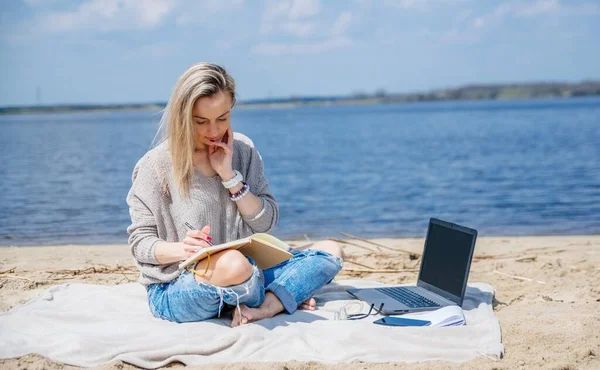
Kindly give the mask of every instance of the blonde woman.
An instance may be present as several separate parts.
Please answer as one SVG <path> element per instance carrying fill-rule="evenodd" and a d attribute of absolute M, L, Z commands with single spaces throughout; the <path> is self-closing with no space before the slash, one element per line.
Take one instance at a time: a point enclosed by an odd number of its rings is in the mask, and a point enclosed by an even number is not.
<path fill-rule="evenodd" d="M 235 83 L 223 67 L 208 63 L 201 63 L 192 66 L 178 79 L 162 118 L 161 127 L 166 129 L 165 137 L 136 164 L 133 173 L 133 183 L 127 197 L 132 223 L 128 228 L 130 248 L 140 272 L 139 282 L 147 288 L 150 310 L 156 317 L 175 322 L 199 321 L 219 316 L 226 307 L 234 307 L 231 326 L 236 326 L 276 315 L 280 312 L 292 313 L 298 308 L 314 310 L 317 304 L 311 294 L 333 279 L 342 267 L 342 251 L 334 242 L 322 241 L 293 251 L 293 258 L 272 268 L 262 271 L 255 266 L 253 261 L 234 249 L 213 255 L 207 268 L 207 259 L 198 263 L 194 270 L 207 273 L 180 272 L 177 264 L 210 243 L 217 244 L 245 237 L 258 232 L 271 232 L 278 221 L 278 208 L 264 175 L 262 158 L 248 137 L 232 131 L 230 123 L 231 111 L 235 103 Z M 199 230 L 187 230 L 185 223 L 193 225 Z"/>

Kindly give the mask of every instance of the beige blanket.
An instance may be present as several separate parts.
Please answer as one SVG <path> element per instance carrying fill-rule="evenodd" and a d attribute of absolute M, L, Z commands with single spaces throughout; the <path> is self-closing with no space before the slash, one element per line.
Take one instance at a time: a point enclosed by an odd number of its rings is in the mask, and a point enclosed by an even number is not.
<path fill-rule="evenodd" d="M 273 318 L 236 328 L 229 328 L 230 319 L 224 318 L 194 323 L 177 324 L 154 318 L 148 310 L 145 289 L 137 283 L 112 286 L 77 284 L 63 284 L 49 289 L 38 298 L 4 313 L 0 313 L 0 358 L 12 358 L 34 353 L 68 364 L 87 367 L 96 366 L 116 359 L 145 368 L 158 368 L 176 360 L 188 365 L 218 363 L 269 361 L 313 361 L 332 363 L 355 361 L 376 362 L 447 360 L 457 362 L 467 361 L 479 355 L 502 356 L 503 350 L 499 324 L 492 310 L 493 289 L 489 284 L 477 283 L 469 285 L 463 306 L 467 325 L 459 327 L 436 328 L 424 327 L 409 328 L 380 326 L 372 323 L 377 315 L 358 321 L 333 320 L 336 313 L 343 307 L 350 311 L 360 308 L 344 290 L 349 287 L 381 286 L 379 283 L 359 280 L 344 280 L 327 285 L 316 294 L 318 309 L 312 312 L 298 311 L 292 315 L 280 314 Z"/>

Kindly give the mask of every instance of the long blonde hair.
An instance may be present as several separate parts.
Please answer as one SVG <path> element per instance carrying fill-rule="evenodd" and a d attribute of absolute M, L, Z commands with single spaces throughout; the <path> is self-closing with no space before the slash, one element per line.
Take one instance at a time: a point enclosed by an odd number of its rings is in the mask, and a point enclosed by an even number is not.
<path fill-rule="evenodd" d="M 210 63 L 198 63 L 188 68 L 179 78 L 173 90 L 170 98 L 163 112 L 158 132 L 154 139 L 162 135 L 157 144 L 167 140 L 172 164 L 172 169 L 176 184 L 183 196 L 189 196 L 190 182 L 194 175 L 193 154 L 195 147 L 195 138 L 193 114 L 193 108 L 197 98 L 212 96 L 222 91 L 230 93 L 232 101 L 232 107 L 235 103 L 235 81 L 222 66 Z"/>

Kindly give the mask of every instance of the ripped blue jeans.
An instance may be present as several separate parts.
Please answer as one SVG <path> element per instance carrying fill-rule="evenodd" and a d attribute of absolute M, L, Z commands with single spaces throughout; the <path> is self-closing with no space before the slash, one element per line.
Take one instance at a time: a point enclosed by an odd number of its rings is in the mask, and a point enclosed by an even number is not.
<path fill-rule="evenodd" d="M 208 283 L 196 281 L 193 273 L 185 271 L 175 280 L 165 283 L 150 284 L 147 288 L 150 310 L 154 316 L 167 320 L 177 322 L 191 322 L 205 320 L 219 316 L 225 305 L 237 307 L 241 304 L 251 307 L 258 307 L 264 300 L 265 292 L 271 291 L 281 302 L 286 312 L 292 314 L 301 303 L 312 296 L 314 292 L 333 280 L 334 276 L 342 269 L 342 259 L 322 251 L 309 249 L 304 251 L 292 252 L 292 258 L 266 270 L 260 270 L 254 265 L 252 276 L 245 282 L 237 285 L 226 287 L 219 287 Z M 251 264 L 255 265 L 252 259 L 248 258 Z"/>

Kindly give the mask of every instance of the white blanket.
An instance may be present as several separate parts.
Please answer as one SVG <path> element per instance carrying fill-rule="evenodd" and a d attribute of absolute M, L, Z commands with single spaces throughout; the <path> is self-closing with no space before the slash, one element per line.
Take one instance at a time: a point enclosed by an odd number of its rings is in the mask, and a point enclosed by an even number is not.
<path fill-rule="evenodd" d="M 0 314 L 0 358 L 13 358 L 33 353 L 67 364 L 86 367 L 97 366 L 117 359 L 143 368 L 157 368 L 176 361 L 189 365 L 217 363 L 274 361 L 314 361 L 326 363 L 347 362 L 357 360 L 368 362 L 414 362 L 436 360 L 460 362 L 467 361 L 479 355 L 502 356 L 503 348 L 499 324 L 492 310 L 493 289 L 489 284 L 477 283 L 469 285 L 463 307 L 467 322 L 466 326 L 441 328 L 421 327 L 389 327 L 372 324 L 377 316 L 355 321 L 334 320 L 335 313 L 345 306 L 350 311 L 352 298 L 344 290 L 349 287 L 381 286 L 379 283 L 359 280 L 344 280 L 328 285 L 316 293 L 318 307 L 316 311 L 298 311 L 292 315 L 280 314 L 273 318 L 235 328 L 229 328 L 230 318 L 221 318 L 202 322 L 178 324 L 154 318 L 149 311 L 145 289 L 137 283 L 114 286 L 79 284 L 63 284 L 49 289 L 36 299 Z"/>

